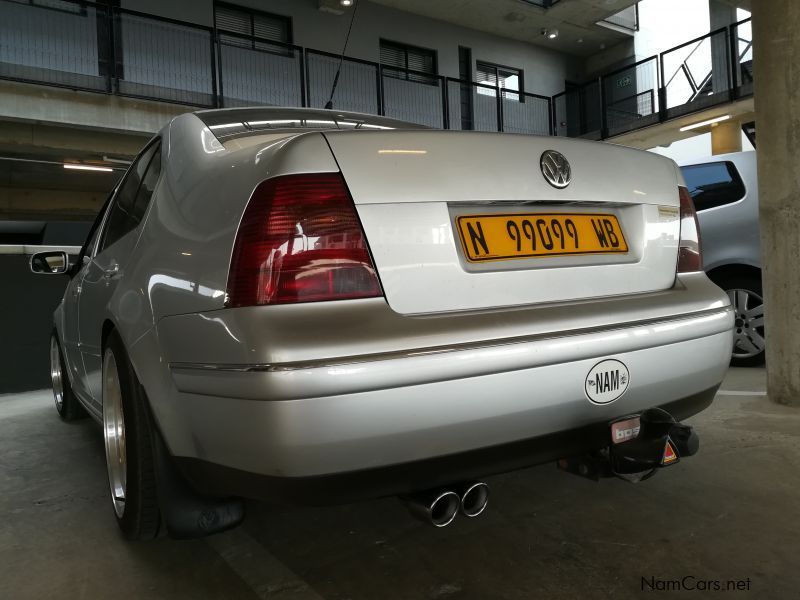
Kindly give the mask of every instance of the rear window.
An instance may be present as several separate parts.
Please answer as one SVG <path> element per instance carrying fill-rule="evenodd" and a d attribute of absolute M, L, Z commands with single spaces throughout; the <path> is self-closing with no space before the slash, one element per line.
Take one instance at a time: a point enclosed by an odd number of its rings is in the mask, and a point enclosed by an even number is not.
<path fill-rule="evenodd" d="M 700 211 L 736 202 L 742 199 L 746 192 L 744 184 L 734 164 L 728 161 L 724 162 L 717 162 L 681 167 L 689 192 L 694 202 L 696 210 Z"/>

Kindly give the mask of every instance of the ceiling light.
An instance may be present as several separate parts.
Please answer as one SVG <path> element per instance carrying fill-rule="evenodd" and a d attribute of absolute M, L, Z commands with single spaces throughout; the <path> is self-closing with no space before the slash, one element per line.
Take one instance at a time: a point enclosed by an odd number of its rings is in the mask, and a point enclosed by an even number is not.
<path fill-rule="evenodd" d="M 340 4 L 345 7 L 348 7 L 353 5 L 353 0 L 340 0 Z"/>
<path fill-rule="evenodd" d="M 103 167 L 90 165 L 66 163 L 62 165 L 65 169 L 80 170 L 100 172 L 111 172 L 114 170 L 109 167 Z"/>
<path fill-rule="evenodd" d="M 427 150 L 400 149 L 379 149 L 377 154 L 401 154 L 422 155 L 427 154 Z"/>
<path fill-rule="evenodd" d="M 730 119 L 731 115 L 730 114 L 718 117 L 681 127 L 679 131 L 683 132 L 695 129 Z"/>
<path fill-rule="evenodd" d="M 554 29 L 543 28 L 540 32 L 542 36 L 552 40 L 557 38 L 559 34 L 558 29 L 552 28 Z"/>

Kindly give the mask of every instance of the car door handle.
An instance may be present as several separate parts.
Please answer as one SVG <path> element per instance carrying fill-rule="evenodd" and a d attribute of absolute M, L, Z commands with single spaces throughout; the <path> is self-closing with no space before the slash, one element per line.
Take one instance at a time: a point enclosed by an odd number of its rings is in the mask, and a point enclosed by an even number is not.
<path fill-rule="evenodd" d="M 118 264 L 114 264 L 109 268 L 103 270 L 103 277 L 106 279 L 111 279 L 118 276 L 122 274 Z"/>

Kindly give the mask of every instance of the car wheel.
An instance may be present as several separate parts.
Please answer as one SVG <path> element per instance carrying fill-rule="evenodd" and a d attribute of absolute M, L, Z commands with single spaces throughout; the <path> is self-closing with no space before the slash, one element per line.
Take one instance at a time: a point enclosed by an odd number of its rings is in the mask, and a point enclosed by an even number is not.
<path fill-rule="evenodd" d="M 103 426 L 109 486 L 115 515 L 119 526 L 126 538 L 133 540 L 152 539 L 158 534 L 160 522 L 152 444 L 153 428 L 144 391 L 137 379 L 120 338 L 116 332 L 111 332 L 103 356 L 102 380 Z"/>
<path fill-rule="evenodd" d="M 731 366 L 750 367 L 764 365 L 765 359 L 764 306 L 761 279 L 754 277 L 735 277 L 724 281 L 722 285 L 729 297 L 735 312 L 734 344 L 732 349 Z"/>
<path fill-rule="evenodd" d="M 71 387 L 68 374 L 56 332 L 52 332 L 50 343 L 50 360 L 52 389 L 56 408 L 61 419 L 67 422 L 86 417 L 87 413 L 75 396 Z"/>

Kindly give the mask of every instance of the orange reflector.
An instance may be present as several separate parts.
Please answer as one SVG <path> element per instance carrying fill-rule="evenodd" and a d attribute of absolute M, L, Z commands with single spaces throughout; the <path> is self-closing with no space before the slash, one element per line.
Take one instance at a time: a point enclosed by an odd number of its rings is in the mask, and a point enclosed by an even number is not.
<path fill-rule="evenodd" d="M 678 456 L 673 446 L 668 439 L 665 447 L 664 452 L 661 463 L 663 465 L 668 465 L 678 461 Z"/>

